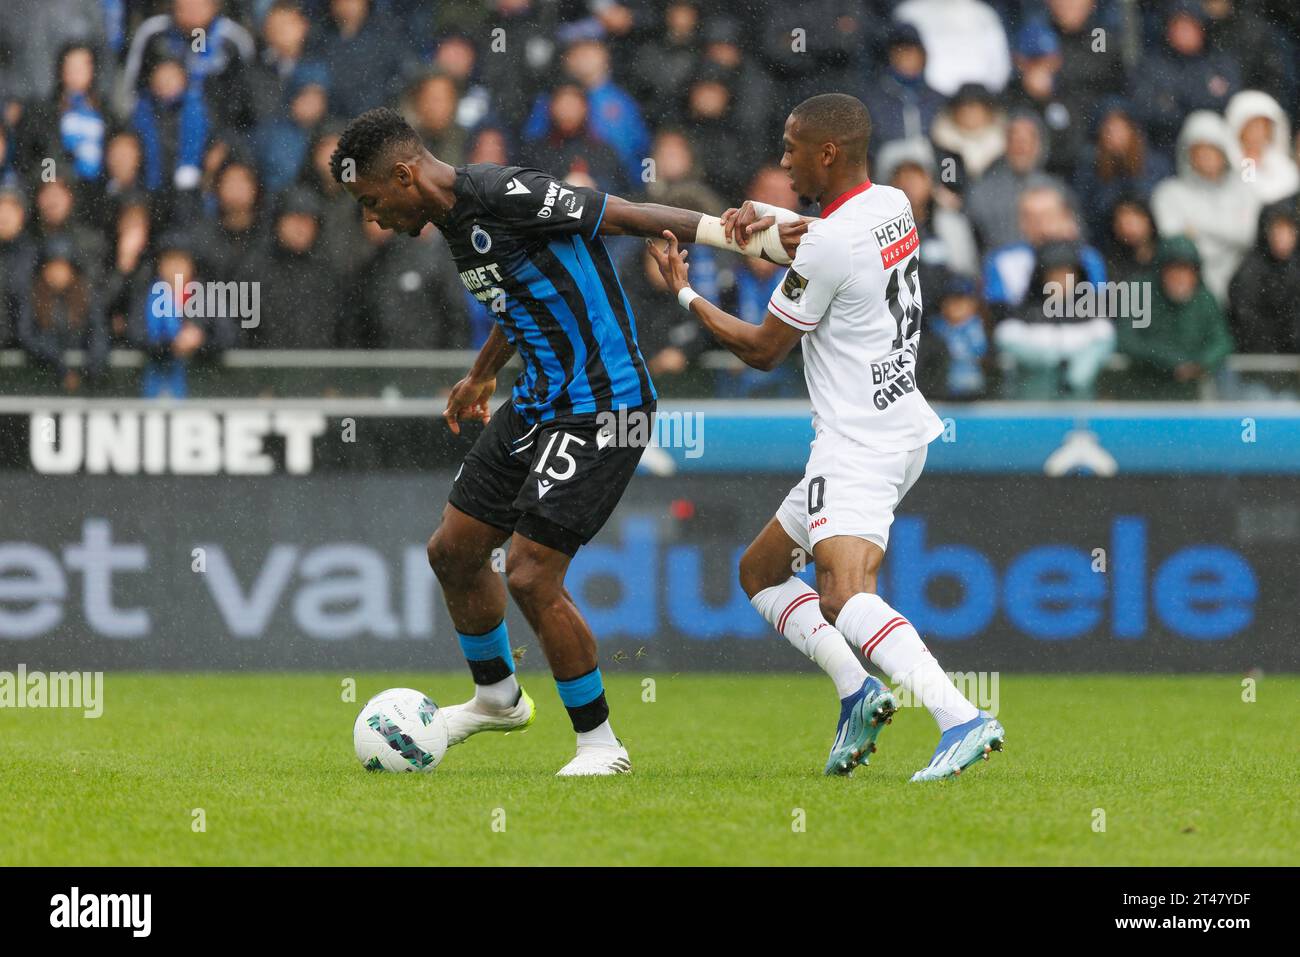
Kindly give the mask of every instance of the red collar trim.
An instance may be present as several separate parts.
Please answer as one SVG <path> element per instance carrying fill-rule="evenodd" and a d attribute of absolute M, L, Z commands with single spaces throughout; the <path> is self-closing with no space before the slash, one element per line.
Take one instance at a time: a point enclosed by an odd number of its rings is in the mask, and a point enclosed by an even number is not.
<path fill-rule="evenodd" d="M 832 213 L 850 199 L 866 191 L 873 185 L 869 179 L 845 192 L 823 208 L 822 215 L 823 218 L 829 217 Z"/>

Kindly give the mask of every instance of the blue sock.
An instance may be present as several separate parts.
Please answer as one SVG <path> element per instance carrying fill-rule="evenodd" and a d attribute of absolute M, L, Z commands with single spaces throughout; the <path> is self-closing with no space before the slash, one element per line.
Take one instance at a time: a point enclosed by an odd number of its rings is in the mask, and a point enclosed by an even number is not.
<path fill-rule="evenodd" d="M 556 681 L 559 695 L 569 714 L 574 730 L 579 733 L 590 731 L 608 720 L 609 711 L 604 692 L 601 673 L 598 667 L 585 674 L 573 679 Z"/>
<path fill-rule="evenodd" d="M 482 635 L 468 635 L 457 632 L 459 642 L 476 685 L 492 685 L 511 677 L 515 670 L 505 619 L 494 628 Z"/>

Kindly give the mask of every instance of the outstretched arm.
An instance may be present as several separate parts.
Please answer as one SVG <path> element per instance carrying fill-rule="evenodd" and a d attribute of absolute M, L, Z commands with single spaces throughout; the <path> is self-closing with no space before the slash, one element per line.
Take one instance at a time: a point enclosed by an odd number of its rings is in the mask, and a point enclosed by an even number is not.
<path fill-rule="evenodd" d="M 658 238 L 670 231 L 683 242 L 697 242 L 784 264 L 790 262 L 801 237 L 807 229 L 807 222 L 800 217 L 780 222 L 774 216 L 762 220 L 754 216 L 737 223 L 738 210 L 729 210 L 720 218 L 697 212 L 653 203 L 637 203 L 609 195 L 598 232 L 604 235 L 634 235 L 650 238 Z M 750 211 L 751 204 L 747 203 L 740 209 Z"/>
<path fill-rule="evenodd" d="M 689 308 L 713 334 L 717 341 L 749 366 L 764 371 L 770 371 L 778 366 L 800 340 L 802 333 L 768 311 L 762 325 L 755 325 L 731 315 L 697 294 L 689 303 Z M 665 231 L 666 247 L 661 249 L 648 239 L 649 247 L 671 291 L 676 294 L 689 287 L 686 251 L 679 248 L 677 239 L 671 231 Z"/>

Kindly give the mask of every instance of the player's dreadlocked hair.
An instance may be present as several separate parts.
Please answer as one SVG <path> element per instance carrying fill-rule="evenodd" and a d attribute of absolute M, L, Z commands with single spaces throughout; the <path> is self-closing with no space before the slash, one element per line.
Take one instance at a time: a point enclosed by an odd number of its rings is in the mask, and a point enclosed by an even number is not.
<path fill-rule="evenodd" d="M 416 150 L 422 145 L 418 136 L 398 111 L 388 108 L 375 108 L 358 115 L 345 128 L 330 159 L 331 172 L 336 182 L 343 183 L 343 164 L 351 158 L 356 175 L 369 175 L 377 169 L 381 160 L 398 148 Z"/>
<path fill-rule="evenodd" d="M 858 99 L 850 95 L 838 93 L 815 95 L 796 106 L 791 113 L 801 121 L 809 136 L 820 141 L 837 143 L 851 161 L 865 163 L 872 127 L 867 107 Z"/>

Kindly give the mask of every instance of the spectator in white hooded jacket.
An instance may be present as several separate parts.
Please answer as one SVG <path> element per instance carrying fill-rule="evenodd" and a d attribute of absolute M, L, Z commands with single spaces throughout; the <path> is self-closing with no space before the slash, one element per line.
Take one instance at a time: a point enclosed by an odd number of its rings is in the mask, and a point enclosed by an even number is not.
<path fill-rule="evenodd" d="M 1152 196 L 1152 209 L 1161 237 L 1187 236 L 1194 241 L 1201 259 L 1203 281 L 1221 304 L 1226 302 L 1229 282 L 1246 254 L 1253 248 L 1260 208 L 1255 192 L 1246 184 L 1231 158 L 1236 155 L 1226 121 L 1215 112 L 1200 110 L 1188 115 L 1177 141 L 1177 174 L 1159 183 Z"/>
<path fill-rule="evenodd" d="M 1287 114 L 1273 97 L 1259 90 L 1247 90 L 1234 95 L 1227 104 L 1225 116 L 1231 135 L 1243 181 L 1252 189 L 1261 207 L 1294 195 L 1300 190 L 1300 169 L 1289 153 L 1291 142 L 1291 126 Z"/>

